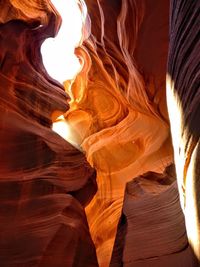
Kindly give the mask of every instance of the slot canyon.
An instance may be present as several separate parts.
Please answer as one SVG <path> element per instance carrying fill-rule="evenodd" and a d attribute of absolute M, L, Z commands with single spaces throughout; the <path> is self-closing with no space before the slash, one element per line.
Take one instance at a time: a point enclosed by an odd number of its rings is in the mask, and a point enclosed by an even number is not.
<path fill-rule="evenodd" d="M 200 267 L 200 0 L 35 0 L 0 0 L 0 231 L 0 267 Z"/>

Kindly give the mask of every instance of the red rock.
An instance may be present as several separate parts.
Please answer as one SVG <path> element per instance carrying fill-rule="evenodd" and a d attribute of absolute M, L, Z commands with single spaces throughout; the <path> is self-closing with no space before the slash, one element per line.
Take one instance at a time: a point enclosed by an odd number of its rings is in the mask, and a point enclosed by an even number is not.
<path fill-rule="evenodd" d="M 199 178 L 199 125 L 198 121 L 199 109 L 199 27 L 198 23 L 200 6 L 198 1 L 162 0 L 118 0 L 112 1 L 86 0 L 89 14 L 85 18 L 79 45 L 74 51 L 83 67 L 74 79 L 65 81 L 63 85 L 49 76 L 42 62 L 40 49 L 44 39 L 57 36 L 61 23 L 61 18 L 50 0 L 0 0 L 0 224 L 1 228 L 0 241 L 0 267 L 109 267 L 148 267 L 196 267 L 198 264 L 195 257 L 199 257 Z M 178 190 L 173 178 L 164 173 L 166 167 L 173 162 L 173 148 L 178 182 Z M 63 125 L 70 127 L 71 135 L 70 139 L 64 129 L 58 132 L 64 139 L 52 131 L 54 125 Z M 166 106 L 165 75 L 167 71 L 168 101 Z M 78 5 L 83 12 L 84 1 L 80 0 Z M 171 142 L 170 128 L 172 132 L 173 147 Z M 167 112 L 168 106 L 170 121 Z M 185 229 L 184 215 L 186 219 Z"/>
<path fill-rule="evenodd" d="M 0 113 L 0 216 L 0 224 L 1 228 L 0 241 L 0 267 L 29 267 L 38 266 L 58 267 L 68 266 L 93 267 L 98 266 L 94 244 L 91 239 L 85 214 L 84 207 L 91 199 L 96 191 L 95 170 L 90 167 L 83 154 L 51 130 L 52 122 L 52 113 L 57 110 L 63 113 L 68 109 L 68 102 L 69 98 L 65 92 L 63 86 L 49 77 L 43 66 L 40 53 L 40 46 L 42 41 L 49 36 L 54 36 L 59 25 L 60 18 L 49 5 L 44 5 L 48 1 L 43 1 L 43 5 L 37 1 L 5 1 L 7 3 L 0 1 L 0 92 Z M 42 27 L 38 27 L 41 23 Z"/>
<path fill-rule="evenodd" d="M 118 228 L 118 232 L 116 238 L 110 267 L 124 266 L 128 267 L 137 266 L 137 267 L 141 266 L 182 266 L 180 267 L 198 266 L 193 255 L 191 250 L 188 246 L 188 242 L 186 232 L 184 218 L 179 201 L 179 196 L 176 182 L 170 183 L 167 176 L 160 177 L 150 172 L 149 174 L 142 177 L 135 178 L 133 181 L 128 183 L 126 189 L 123 206 L 123 213 Z"/>

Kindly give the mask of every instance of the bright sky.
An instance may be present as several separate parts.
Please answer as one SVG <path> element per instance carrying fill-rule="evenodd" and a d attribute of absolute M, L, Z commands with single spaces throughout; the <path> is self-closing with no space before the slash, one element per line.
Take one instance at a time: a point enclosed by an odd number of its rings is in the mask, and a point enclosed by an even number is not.
<path fill-rule="evenodd" d="M 76 0 L 50 0 L 56 8 L 60 14 L 62 18 L 62 24 L 58 34 L 55 38 L 49 38 L 42 43 L 41 51 L 44 65 L 49 75 L 53 78 L 57 80 L 61 83 L 68 79 L 72 79 L 77 73 L 80 68 L 79 60 L 77 58 L 74 54 L 74 49 L 78 44 L 81 38 L 82 34 L 82 16 Z"/>

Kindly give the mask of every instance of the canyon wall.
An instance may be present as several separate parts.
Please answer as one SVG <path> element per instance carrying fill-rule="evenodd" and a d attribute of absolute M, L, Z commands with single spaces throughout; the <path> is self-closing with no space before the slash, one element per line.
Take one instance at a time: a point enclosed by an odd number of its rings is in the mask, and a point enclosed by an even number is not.
<path fill-rule="evenodd" d="M 62 84 L 48 74 L 41 53 L 41 45 L 48 38 L 57 36 L 63 19 L 49 0 L 31 0 L 27 1 L 7 0 L 0 2 L 0 87 L 1 91 L 0 120 L 0 222 L 1 226 L 0 245 L 0 262 L 2 267 L 65 267 L 109 267 L 158 267 L 162 266 L 187 267 L 199 266 L 194 253 L 198 256 L 199 252 L 198 183 L 198 151 L 199 129 L 198 122 L 199 56 L 199 5 L 198 1 L 162 0 L 89 0 L 77 2 L 84 19 L 80 39 L 75 51 L 81 66 L 72 80 L 66 79 Z M 166 101 L 166 73 L 167 75 L 167 104 Z M 70 36 L 66 36 L 66 41 L 70 40 Z"/>
<path fill-rule="evenodd" d="M 17 267 L 46 266 L 50 267 L 77 266 L 98 266 L 96 256 L 95 248 L 90 235 L 84 208 L 97 190 L 95 170 L 90 167 L 83 154 L 51 130 L 52 114 L 56 109 L 64 113 L 68 108 L 68 98 L 63 87 L 54 81 L 46 72 L 43 66 L 40 51 L 41 42 L 47 37 L 55 36 L 60 22 L 60 18 L 48 1 L 0 1 L 0 103 L 0 199 L 0 224 L 1 228 L 0 241 L 0 267 Z"/>
<path fill-rule="evenodd" d="M 199 181 L 199 148 L 200 126 L 199 122 L 200 108 L 200 71 L 199 67 L 200 57 L 200 1 L 171 1 L 170 32 L 170 40 L 167 75 L 167 101 L 169 112 L 176 168 L 181 204 L 183 210 L 185 215 L 187 232 L 190 243 L 199 261 L 200 261 L 200 231 L 199 214 L 200 210 Z M 176 120 L 174 115 L 176 113 Z"/>

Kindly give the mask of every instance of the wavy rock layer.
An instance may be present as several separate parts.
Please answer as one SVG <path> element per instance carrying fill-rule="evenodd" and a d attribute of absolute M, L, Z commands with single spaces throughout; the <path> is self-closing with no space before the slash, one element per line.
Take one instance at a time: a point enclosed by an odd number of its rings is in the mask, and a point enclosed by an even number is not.
<path fill-rule="evenodd" d="M 61 18 L 49 0 L 0 1 L 0 160 L 0 224 L 1 228 L 0 241 L 0 265 L 4 267 L 109 267 L 139 267 L 150 266 L 195 267 L 196 263 L 192 250 L 199 256 L 199 195 L 197 190 L 199 183 L 199 126 L 198 122 L 199 106 L 199 48 L 198 21 L 200 10 L 199 1 L 172 0 L 169 14 L 170 0 L 117 0 L 113 1 L 101 0 L 86 0 L 88 15 L 84 22 L 80 44 L 75 51 L 82 67 L 80 71 L 74 79 L 65 81 L 63 86 L 50 77 L 43 66 L 40 51 L 41 44 L 47 37 L 55 37 L 61 24 Z M 181 197 L 181 204 L 186 216 L 186 226 L 191 248 L 188 244 L 183 216 L 179 203 L 176 183 L 165 172 L 166 167 L 173 162 L 173 155 L 166 104 L 165 90 L 168 43 L 169 45 L 168 68 L 168 102 L 179 190 Z M 52 120 L 55 126 L 64 123 L 69 129 L 70 137 L 64 132 L 65 140 L 52 131 Z M 79 147 L 85 155 L 69 144 L 67 140 Z M 77 2 L 83 12 L 83 0 Z M 62 114 L 62 119 L 56 118 Z"/>
<path fill-rule="evenodd" d="M 118 230 L 110 266 L 112 267 L 123 266 L 129 267 L 134 266 L 183 266 L 181 267 L 197 266 L 191 250 L 188 246 L 187 235 L 186 235 L 184 218 L 179 201 L 179 196 L 176 182 L 173 182 L 168 173 L 164 175 L 159 175 L 152 172 L 134 179 L 127 184 L 124 200 L 122 217 L 118 226 Z"/>
<path fill-rule="evenodd" d="M 5 267 L 17 267 L 46 266 L 50 267 L 77 266 L 98 266 L 96 258 L 95 248 L 91 239 L 85 214 L 84 207 L 90 200 L 96 191 L 95 172 L 86 161 L 84 155 L 51 130 L 51 114 L 56 110 L 64 112 L 68 109 L 67 101 L 69 97 L 64 93 L 64 88 L 49 77 L 43 67 L 40 55 L 40 45 L 44 38 L 51 36 L 55 36 L 60 20 L 58 15 L 47 1 L 0 1 L 0 103 L 0 184 L 0 225 L 1 229 L 0 240 L 0 266 Z"/>
<path fill-rule="evenodd" d="M 78 143 L 85 152 L 89 162 L 97 171 L 98 192 L 92 201 L 86 209 L 91 234 L 97 250 L 98 259 L 100 266 L 105 267 L 109 265 L 116 233 L 118 221 L 120 217 L 126 183 L 139 175 L 149 171 L 162 173 L 167 165 L 172 162 L 172 153 L 165 99 L 165 82 L 168 42 L 168 34 L 169 16 L 168 12 L 169 2 L 165 1 L 142 1 L 86 1 L 91 22 L 91 35 L 75 52 L 84 63 L 83 68 L 71 85 L 65 82 L 65 88 L 72 98 L 70 105 L 70 109 L 65 115 L 66 120 L 70 126 L 73 133 L 74 142 Z"/>

